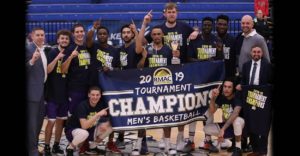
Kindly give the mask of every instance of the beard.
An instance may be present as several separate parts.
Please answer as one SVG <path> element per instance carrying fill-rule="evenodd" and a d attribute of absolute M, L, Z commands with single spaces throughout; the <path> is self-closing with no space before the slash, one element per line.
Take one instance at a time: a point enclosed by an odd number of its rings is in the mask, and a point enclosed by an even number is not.
<path fill-rule="evenodd" d="M 171 19 L 171 20 L 166 21 L 171 24 L 173 24 L 177 21 L 175 19 Z"/>
<path fill-rule="evenodd" d="M 65 49 L 69 46 L 67 45 L 65 46 L 61 45 L 59 46 L 63 49 Z"/>
<path fill-rule="evenodd" d="M 128 38 L 124 38 L 123 41 L 126 43 L 130 43 L 132 39 Z"/>

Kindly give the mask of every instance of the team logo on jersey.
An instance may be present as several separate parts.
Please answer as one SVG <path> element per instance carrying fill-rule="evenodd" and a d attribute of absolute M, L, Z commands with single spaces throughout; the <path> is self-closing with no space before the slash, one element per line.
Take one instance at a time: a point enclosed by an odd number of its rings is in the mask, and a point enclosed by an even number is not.
<path fill-rule="evenodd" d="M 173 84 L 172 75 L 172 73 L 168 68 L 162 67 L 160 68 L 159 68 L 154 71 L 153 78 L 154 85 L 169 84 Z"/>

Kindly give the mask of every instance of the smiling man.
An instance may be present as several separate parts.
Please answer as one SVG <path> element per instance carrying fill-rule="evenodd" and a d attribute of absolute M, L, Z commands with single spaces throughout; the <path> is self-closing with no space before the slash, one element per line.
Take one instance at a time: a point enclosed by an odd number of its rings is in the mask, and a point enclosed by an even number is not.
<path fill-rule="evenodd" d="M 28 114 L 27 118 L 28 124 L 27 130 L 28 132 L 27 137 L 28 155 L 33 156 L 38 156 L 38 138 L 42 125 L 44 117 L 45 108 L 44 103 L 44 84 L 47 79 L 47 59 L 44 51 L 45 33 L 44 28 L 37 27 L 32 30 L 31 35 L 33 42 L 26 46 L 26 64 L 27 86 L 27 106 Z"/>
<path fill-rule="evenodd" d="M 81 144 L 86 140 L 90 141 L 89 148 L 86 152 L 88 154 L 99 154 L 105 152 L 97 149 L 97 143 L 101 142 L 104 138 L 108 136 L 112 130 L 111 129 L 111 125 L 107 116 L 107 111 L 108 109 L 105 103 L 100 102 L 101 96 L 101 91 L 99 87 L 94 86 L 89 89 L 88 96 L 88 100 L 83 101 L 76 107 L 74 112 L 68 120 L 66 125 L 65 132 L 67 138 L 70 143 L 67 147 L 66 152 L 68 156 L 73 156 L 74 150 L 78 149 Z"/>

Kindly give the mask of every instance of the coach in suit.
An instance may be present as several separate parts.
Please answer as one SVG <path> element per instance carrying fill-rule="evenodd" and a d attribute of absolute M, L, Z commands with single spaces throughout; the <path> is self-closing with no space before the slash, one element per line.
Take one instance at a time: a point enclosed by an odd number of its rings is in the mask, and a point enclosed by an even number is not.
<path fill-rule="evenodd" d="M 251 50 L 251 54 L 252 60 L 251 60 L 247 62 L 243 65 L 242 76 L 242 85 L 265 85 L 271 82 L 271 65 L 266 59 L 262 58 L 262 54 L 263 52 L 261 48 L 257 46 L 253 46 Z M 251 75 L 254 74 L 253 76 Z M 255 68 L 255 72 L 254 70 Z"/>
<path fill-rule="evenodd" d="M 261 56 L 263 56 L 263 51 L 261 47 L 256 45 L 254 45 L 251 49 L 251 54 L 252 60 L 251 60 L 247 62 L 243 65 L 242 74 L 241 84 L 244 85 L 266 85 L 270 83 L 271 83 L 271 75 L 272 67 L 270 63 L 265 59 Z M 253 149 L 253 153 L 248 154 L 248 156 L 262 156 L 267 154 L 268 136 L 269 135 L 263 135 L 253 134 L 252 135 L 250 131 L 250 138 Z M 241 85 L 239 85 L 236 89 L 241 90 L 242 89 Z M 270 115 L 270 111 L 269 113 L 262 115 L 265 116 Z M 271 119 L 269 118 L 264 118 L 267 119 Z M 264 119 L 263 117 L 260 119 Z M 266 127 L 268 127 L 267 124 Z M 259 127 L 262 128 L 264 127 Z"/>
<path fill-rule="evenodd" d="M 47 60 L 45 55 L 43 46 L 45 39 L 45 31 L 41 28 L 34 28 L 32 31 L 32 36 L 33 42 L 27 45 L 26 50 L 26 62 L 27 88 L 27 123 L 27 146 L 28 152 L 27 150 L 29 156 L 38 156 L 39 152 L 38 151 L 38 139 L 39 135 L 42 125 L 45 111 L 44 100 L 44 84 L 47 78 Z"/>

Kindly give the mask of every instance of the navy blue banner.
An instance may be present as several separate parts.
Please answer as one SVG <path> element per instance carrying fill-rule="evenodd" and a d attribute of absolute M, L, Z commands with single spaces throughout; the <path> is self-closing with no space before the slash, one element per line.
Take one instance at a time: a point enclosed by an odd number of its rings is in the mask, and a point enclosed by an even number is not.
<path fill-rule="evenodd" d="M 244 115 L 246 126 L 250 133 L 252 133 L 260 135 L 268 136 L 270 128 L 271 122 L 271 115 L 272 117 L 271 108 L 271 94 L 272 86 L 270 85 L 266 85 L 260 86 L 250 85 L 252 86 L 246 85 L 248 86 L 242 86 L 244 107 L 243 105 L 243 107 Z"/>
<path fill-rule="evenodd" d="M 211 95 L 210 91 L 218 86 L 224 78 L 225 73 L 223 61 L 206 61 L 204 62 L 198 62 L 181 65 L 175 65 L 163 67 L 136 69 L 132 69 L 121 71 L 109 72 L 100 74 L 99 78 L 104 100 L 108 103 L 110 115 L 112 116 L 112 125 L 115 130 L 130 130 L 167 127 L 182 125 L 197 120 L 205 120 L 204 115 L 209 105 L 209 100 Z"/>

